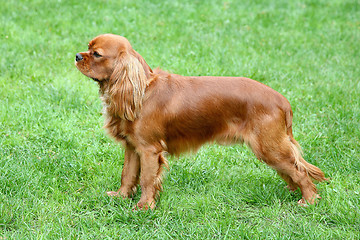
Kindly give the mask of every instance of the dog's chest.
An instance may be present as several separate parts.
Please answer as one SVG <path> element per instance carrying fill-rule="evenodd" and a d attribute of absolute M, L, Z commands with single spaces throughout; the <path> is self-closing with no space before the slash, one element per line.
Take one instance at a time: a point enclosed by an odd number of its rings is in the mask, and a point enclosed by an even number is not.
<path fill-rule="evenodd" d="M 101 112 L 104 118 L 104 127 L 107 133 L 116 140 L 122 142 L 126 141 L 127 137 L 125 136 L 127 135 L 126 130 L 127 128 L 126 121 L 114 115 L 114 114 L 111 109 L 110 102 L 111 101 L 109 96 L 107 92 L 105 92 L 99 96 L 102 102 L 102 110 Z"/>

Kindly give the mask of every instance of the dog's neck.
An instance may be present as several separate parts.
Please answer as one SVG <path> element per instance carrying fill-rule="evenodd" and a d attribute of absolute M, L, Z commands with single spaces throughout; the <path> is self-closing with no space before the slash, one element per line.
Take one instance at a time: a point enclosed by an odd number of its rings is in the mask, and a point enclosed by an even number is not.
<path fill-rule="evenodd" d="M 110 117 L 116 117 L 114 113 L 111 112 L 109 106 L 110 106 L 110 102 L 111 100 L 109 94 L 108 95 L 109 89 L 109 80 L 104 80 L 102 81 L 97 81 L 97 82 L 99 86 L 99 93 L 102 104 L 103 107 L 101 112 L 105 119 L 105 123 L 107 122 Z"/>
<path fill-rule="evenodd" d="M 108 90 L 102 86 L 101 82 L 99 82 L 100 87 L 99 90 L 100 100 L 101 98 L 103 108 L 102 109 L 102 115 L 106 118 L 110 115 L 111 115 L 108 110 L 109 110 L 110 100 L 110 98 L 108 94 Z"/>
<path fill-rule="evenodd" d="M 105 80 L 101 81 L 95 81 L 98 83 L 99 87 L 99 94 L 102 95 L 103 95 L 106 90 L 107 89 L 108 89 L 109 84 L 109 80 Z"/>

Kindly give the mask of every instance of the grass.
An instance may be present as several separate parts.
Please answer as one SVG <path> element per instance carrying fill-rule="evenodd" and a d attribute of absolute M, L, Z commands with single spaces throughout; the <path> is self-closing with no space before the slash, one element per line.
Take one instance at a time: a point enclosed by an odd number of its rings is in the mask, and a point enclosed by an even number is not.
<path fill-rule="evenodd" d="M 360 3 L 354 0 L 286 1 L 188 1 L 122 1 L 22 0 L 3 2 L 0 11 L 0 71 L 0 239 L 277 239 L 360 239 L 360 233 L 360 123 L 360 60 Z M 152 212 L 134 212 L 130 210 L 139 198 L 139 194 L 132 200 L 109 199 L 104 192 L 119 188 L 124 151 L 104 134 L 96 85 L 75 69 L 74 64 L 75 53 L 85 50 L 90 39 L 99 34 L 107 32 L 126 36 L 151 67 L 158 66 L 182 75 L 202 75 L 247 76 L 267 84 L 287 97 L 294 108 L 294 135 L 303 147 L 305 158 L 322 169 L 332 181 L 317 185 L 322 198 L 318 205 L 305 208 L 298 207 L 296 202 L 301 196 L 299 192 L 291 194 L 284 189 L 285 184 L 271 169 L 259 162 L 247 148 L 242 146 L 219 147 L 215 145 L 203 147 L 198 153 L 170 159 L 170 166 L 157 209 Z"/>

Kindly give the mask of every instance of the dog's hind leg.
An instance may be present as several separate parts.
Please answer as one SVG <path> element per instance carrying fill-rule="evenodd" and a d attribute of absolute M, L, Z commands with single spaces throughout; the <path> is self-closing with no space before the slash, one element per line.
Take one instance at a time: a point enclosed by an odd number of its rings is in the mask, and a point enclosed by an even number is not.
<path fill-rule="evenodd" d="M 311 176 L 317 176 L 311 172 L 316 172 L 320 177 L 316 177 L 317 180 L 325 180 L 324 176 L 320 169 L 306 162 L 301 156 L 300 152 L 286 132 L 283 124 L 281 124 L 281 119 L 276 121 L 270 121 L 266 124 L 262 124 L 261 128 L 257 129 L 248 142 L 253 151 L 258 158 L 266 163 L 278 172 L 281 177 L 289 184 L 289 189 L 293 190 L 299 187 L 303 198 L 299 200 L 299 204 L 303 204 L 308 203 L 313 204 L 317 198 L 320 198 L 316 188 L 310 177 Z"/>
<path fill-rule="evenodd" d="M 298 188 L 297 184 L 294 182 L 293 181 L 290 176 L 287 175 L 279 171 L 277 171 L 278 175 L 288 184 L 286 187 L 290 192 L 293 192 L 297 190 Z"/>

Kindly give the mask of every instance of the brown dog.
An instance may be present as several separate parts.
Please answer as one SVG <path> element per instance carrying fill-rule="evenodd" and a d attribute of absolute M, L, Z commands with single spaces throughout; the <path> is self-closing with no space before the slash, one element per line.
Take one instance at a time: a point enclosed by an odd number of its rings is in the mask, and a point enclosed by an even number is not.
<path fill-rule="evenodd" d="M 155 208 L 155 197 L 161 189 L 163 165 L 167 165 L 164 152 L 177 155 L 184 151 L 195 150 L 207 142 L 217 142 L 221 144 L 246 143 L 259 159 L 271 166 L 287 183 L 290 190 L 294 191 L 299 187 L 302 193 L 300 204 L 313 203 L 319 197 L 311 178 L 320 181 L 325 180 L 323 172 L 318 168 L 304 160 L 300 153 L 298 144 L 292 135 L 292 109 L 286 98 L 266 85 L 247 78 L 235 77 L 186 77 L 158 70 L 152 71 L 145 61 L 131 46 L 126 38 L 106 33 L 95 38 L 88 44 L 88 51 L 76 54 L 76 66 L 85 75 L 96 81 L 99 85 L 105 119 L 105 127 L 110 135 L 125 146 L 125 156 L 120 189 L 116 192 L 108 192 L 108 196 L 117 196 L 128 197 L 135 193 L 139 179 L 142 193 L 136 208 L 141 209 Z"/>

